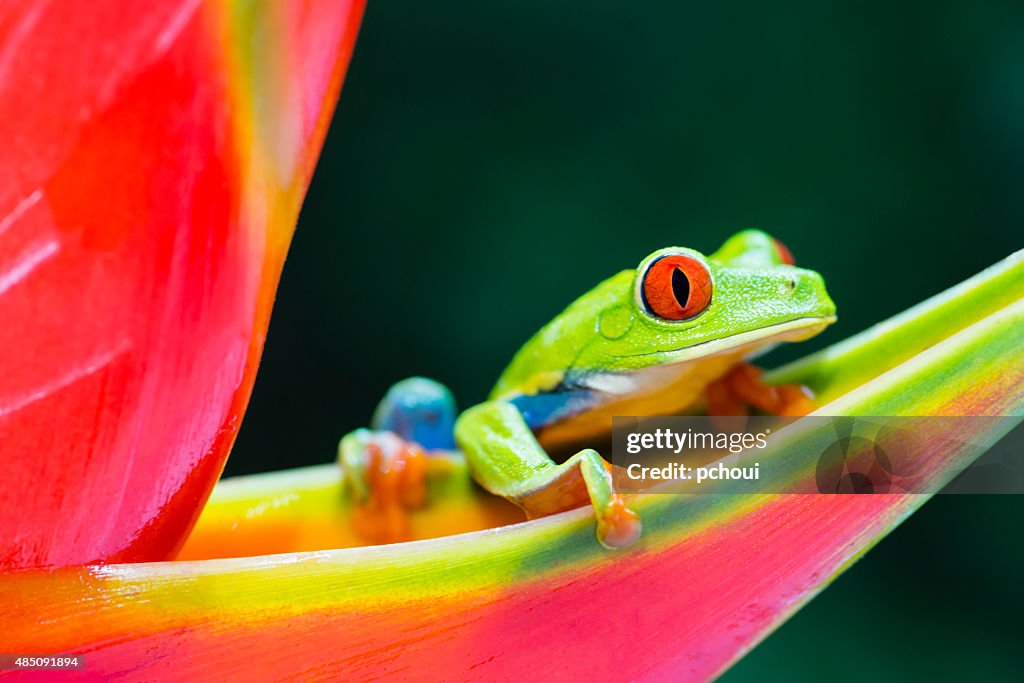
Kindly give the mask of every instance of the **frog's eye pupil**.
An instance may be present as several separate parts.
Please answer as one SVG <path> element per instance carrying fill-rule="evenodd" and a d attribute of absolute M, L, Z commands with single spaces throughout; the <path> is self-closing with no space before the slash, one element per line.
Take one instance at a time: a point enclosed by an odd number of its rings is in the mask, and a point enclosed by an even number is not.
<path fill-rule="evenodd" d="M 690 297 L 690 282 L 684 271 L 677 267 L 672 272 L 672 288 L 675 299 L 681 306 L 685 307 Z"/>
<path fill-rule="evenodd" d="M 674 321 L 684 321 L 698 316 L 711 304 L 712 286 L 710 274 L 703 262 L 696 258 L 683 254 L 671 254 L 662 257 L 651 263 L 644 274 L 641 289 L 642 301 L 648 312 L 662 319 Z"/>

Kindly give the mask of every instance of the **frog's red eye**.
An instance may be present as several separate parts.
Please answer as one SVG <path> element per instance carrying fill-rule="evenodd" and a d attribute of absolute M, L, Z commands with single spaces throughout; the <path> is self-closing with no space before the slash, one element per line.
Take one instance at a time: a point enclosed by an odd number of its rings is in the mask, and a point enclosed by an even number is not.
<path fill-rule="evenodd" d="M 648 268 L 644 276 L 642 287 L 643 300 L 649 311 L 660 318 L 676 321 L 688 320 L 702 313 L 710 303 L 712 295 L 712 284 L 710 275 L 705 265 L 697 259 L 684 255 L 669 255 L 654 261 Z"/>
<path fill-rule="evenodd" d="M 774 243 L 780 259 L 783 264 L 792 266 L 796 265 L 795 259 L 792 253 L 786 245 L 778 239 L 773 239 Z"/>

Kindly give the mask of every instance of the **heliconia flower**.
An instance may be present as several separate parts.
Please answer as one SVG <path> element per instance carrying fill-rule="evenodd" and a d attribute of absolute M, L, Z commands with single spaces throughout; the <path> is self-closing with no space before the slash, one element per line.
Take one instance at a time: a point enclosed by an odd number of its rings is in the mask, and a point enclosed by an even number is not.
<path fill-rule="evenodd" d="M 149 0 L 145 2 L 59 0 L 13 3 L 0 12 L 0 246 L 0 442 L 3 450 L 0 502 L 0 569 L 104 560 L 129 561 L 167 559 L 180 547 L 223 467 L 251 389 L 283 260 L 350 54 L 363 7 L 362 0 L 259 2 L 240 0 Z"/>
<path fill-rule="evenodd" d="M 84 654 L 82 677 L 95 680 L 495 680 L 651 680 L 708 679 L 742 655 L 927 499 L 925 495 L 651 495 L 634 499 L 645 529 L 637 545 L 614 553 L 595 542 L 592 511 L 583 509 L 521 524 L 513 510 L 456 477 L 431 482 L 431 502 L 411 519 L 417 542 L 358 548 L 338 469 L 332 465 L 224 481 L 184 541 L 220 470 L 248 396 L 282 259 L 355 35 L 361 2 L 189 0 L 132 3 L 59 1 L 16 5 L 0 14 L 0 105 L 6 132 L 0 157 L 0 344 L 6 366 L 0 381 L 0 436 L 5 449 L 0 482 L 0 653 Z M 774 380 L 806 383 L 824 403 L 823 415 L 947 415 L 1016 416 L 1024 415 L 1024 252 L 885 323 L 773 374 Z M 940 484 L 960 472 L 977 450 L 923 444 L 912 452 L 916 471 Z M 796 443 L 779 461 L 794 490 L 805 490 L 817 453 Z M 962 443 L 991 443 L 1005 421 L 963 421 Z"/>
<path fill-rule="evenodd" d="M 538 680 L 706 680 L 725 668 L 807 601 L 928 498 L 918 494 L 651 495 L 634 499 L 644 523 L 644 537 L 631 549 L 609 552 L 595 542 L 592 511 L 583 509 L 525 523 L 414 542 L 375 547 L 323 549 L 353 543 L 336 467 L 324 466 L 225 481 L 212 498 L 183 553 L 189 557 L 240 557 L 142 564 L 103 565 L 19 572 L 0 579 L 0 646 L 7 651 L 36 650 L 85 654 L 89 672 L 105 679 L 139 680 L 222 679 L 471 680 L 529 677 Z M 947 415 L 1016 416 L 1002 420 L 960 420 L 962 444 L 992 442 L 1002 427 L 1024 416 L 1024 255 L 1023 251 L 957 287 L 893 319 L 775 374 L 777 379 L 806 381 L 829 402 L 820 412 L 826 415 Z M 424 511 L 416 531 L 425 535 L 488 525 L 506 516 L 456 480 L 434 491 L 447 494 Z M 959 472 L 978 452 L 957 446 L 937 449 L 925 442 L 912 451 L 914 470 L 940 484 Z M 780 454 L 796 491 L 813 475 L 817 451 L 797 447 Z"/>

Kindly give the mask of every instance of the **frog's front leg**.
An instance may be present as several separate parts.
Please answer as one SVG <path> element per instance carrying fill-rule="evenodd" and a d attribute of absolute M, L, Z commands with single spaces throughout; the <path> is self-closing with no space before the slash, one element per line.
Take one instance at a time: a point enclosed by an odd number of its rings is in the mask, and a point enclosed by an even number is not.
<path fill-rule="evenodd" d="M 507 401 L 490 401 L 471 408 L 462 414 L 456 422 L 455 437 L 466 458 L 474 479 L 487 490 L 518 504 L 532 518 L 572 509 L 590 503 L 596 514 L 598 540 L 607 548 L 620 548 L 632 544 L 640 535 L 641 525 L 638 515 L 627 507 L 621 495 L 615 493 L 607 463 L 592 449 L 581 450 L 562 464 L 556 464 L 540 446 L 518 409 Z"/>
<path fill-rule="evenodd" d="M 390 543 L 408 540 L 410 532 L 408 512 L 422 506 L 426 499 L 426 455 L 419 445 L 405 440 L 392 433 L 359 429 L 345 436 L 339 446 L 339 462 L 342 468 L 344 486 L 354 502 L 353 523 L 358 537 L 374 543 Z"/>
<path fill-rule="evenodd" d="M 709 384 L 706 391 L 709 415 L 715 416 L 748 415 L 747 406 L 752 406 L 768 414 L 783 416 L 804 416 L 817 408 L 809 389 L 796 384 L 773 386 L 765 384 L 761 378 L 762 370 L 748 363 L 738 363 L 724 376 Z"/>
<path fill-rule="evenodd" d="M 453 431 L 456 409 L 451 393 L 442 384 L 423 378 L 410 378 L 394 385 L 387 393 L 374 414 L 370 429 L 355 430 L 340 440 L 338 457 L 346 490 L 355 502 L 353 522 L 360 537 L 375 543 L 387 543 L 408 540 L 410 534 L 408 512 L 426 503 L 427 474 L 432 462 L 439 460 L 428 451 L 450 451 L 454 448 Z M 446 453 L 444 457 L 450 460 L 454 454 Z"/>

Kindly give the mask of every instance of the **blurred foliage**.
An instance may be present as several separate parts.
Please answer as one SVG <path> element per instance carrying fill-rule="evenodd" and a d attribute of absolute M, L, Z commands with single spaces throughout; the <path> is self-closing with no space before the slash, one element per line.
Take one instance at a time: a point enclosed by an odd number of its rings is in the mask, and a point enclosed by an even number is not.
<path fill-rule="evenodd" d="M 710 251 L 737 228 L 760 226 L 787 242 L 800 263 L 824 273 L 841 320 L 819 339 L 773 353 L 763 361 L 772 365 L 832 343 L 934 294 L 1022 247 L 1024 151 L 1024 6 L 1013 2 L 795 2 L 776 7 L 754 2 L 419 3 L 371 1 L 353 62 L 285 270 L 255 394 L 226 473 L 239 474 L 329 461 L 341 434 L 364 423 L 391 382 L 418 373 L 448 382 L 464 406 L 481 399 L 517 347 L 562 307 L 603 278 L 672 243 Z M 1018 580 L 1021 505 L 1018 498 L 946 496 L 935 500 L 727 675 L 727 682 L 779 677 L 816 679 L 1016 678 L 1024 664 L 1016 615 L 1024 606 Z"/>

